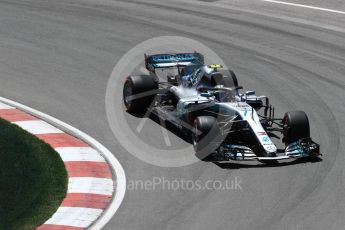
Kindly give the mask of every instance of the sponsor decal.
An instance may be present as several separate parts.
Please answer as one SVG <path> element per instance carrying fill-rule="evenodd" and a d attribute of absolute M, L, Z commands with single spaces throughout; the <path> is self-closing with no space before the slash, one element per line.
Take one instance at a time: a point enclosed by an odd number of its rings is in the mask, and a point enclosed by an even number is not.
<path fill-rule="evenodd" d="M 251 108 L 248 104 L 244 103 L 238 103 L 234 105 L 234 107 L 243 108 Z"/>
<path fill-rule="evenodd" d="M 266 150 L 271 151 L 273 150 L 273 147 L 272 146 L 268 146 L 267 148 L 266 146 Z"/>
<path fill-rule="evenodd" d="M 244 116 L 248 115 L 247 114 L 247 111 L 249 110 L 245 109 Z"/>
<path fill-rule="evenodd" d="M 269 137 L 268 136 L 264 136 L 262 139 L 263 142 L 269 142 Z"/>
<path fill-rule="evenodd" d="M 268 134 L 264 131 L 262 132 L 261 132 L 256 133 L 260 136 L 266 136 Z"/>

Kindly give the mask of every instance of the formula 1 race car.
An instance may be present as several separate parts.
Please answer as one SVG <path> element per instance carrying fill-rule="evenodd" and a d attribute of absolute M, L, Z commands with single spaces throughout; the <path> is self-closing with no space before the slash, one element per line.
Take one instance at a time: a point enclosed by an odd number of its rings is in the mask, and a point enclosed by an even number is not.
<path fill-rule="evenodd" d="M 233 71 L 224 69 L 219 65 L 205 65 L 203 54 L 196 53 L 187 53 L 145 55 L 145 65 L 150 75 L 128 76 L 124 84 L 123 92 L 124 104 L 129 113 L 152 113 L 162 120 L 171 123 L 182 131 L 192 136 L 193 144 L 197 157 L 204 159 L 211 156 L 216 161 L 241 160 L 256 160 L 267 162 L 291 158 L 314 157 L 320 155 L 319 145 L 310 138 L 310 130 L 308 116 L 302 111 L 286 112 L 282 119 L 275 118 L 274 109 L 269 102 L 269 98 L 265 96 L 257 96 L 254 91 L 243 92 L 243 87 L 239 86 L 237 78 Z M 282 141 L 286 146 L 284 152 L 279 151 L 270 138 L 277 135 L 273 132 L 280 132 L 283 136 Z M 165 74 L 166 80 L 162 80 L 161 72 Z"/>

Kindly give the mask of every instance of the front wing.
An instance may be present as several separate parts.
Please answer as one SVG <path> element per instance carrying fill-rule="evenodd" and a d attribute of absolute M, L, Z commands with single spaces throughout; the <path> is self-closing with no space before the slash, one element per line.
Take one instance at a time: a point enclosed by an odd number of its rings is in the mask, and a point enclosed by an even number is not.
<path fill-rule="evenodd" d="M 288 145 L 285 149 L 284 155 L 279 155 L 267 157 L 259 156 L 256 155 L 253 150 L 246 146 L 234 145 L 224 145 L 222 150 L 224 154 L 226 160 L 242 161 L 255 160 L 263 161 L 276 160 L 281 160 L 297 158 L 310 157 L 315 157 L 320 155 L 320 148 L 319 144 L 315 143 L 311 138 L 304 138 L 306 139 L 301 139 Z"/>

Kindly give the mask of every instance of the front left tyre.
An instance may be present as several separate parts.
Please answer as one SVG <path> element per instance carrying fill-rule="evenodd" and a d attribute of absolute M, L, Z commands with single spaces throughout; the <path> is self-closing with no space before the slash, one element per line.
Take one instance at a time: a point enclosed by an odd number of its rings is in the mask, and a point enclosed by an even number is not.
<path fill-rule="evenodd" d="M 198 116 L 194 121 L 192 136 L 193 145 L 196 155 L 199 159 L 203 160 L 215 152 L 221 143 L 222 139 L 221 138 L 220 130 L 217 119 L 212 116 Z"/>

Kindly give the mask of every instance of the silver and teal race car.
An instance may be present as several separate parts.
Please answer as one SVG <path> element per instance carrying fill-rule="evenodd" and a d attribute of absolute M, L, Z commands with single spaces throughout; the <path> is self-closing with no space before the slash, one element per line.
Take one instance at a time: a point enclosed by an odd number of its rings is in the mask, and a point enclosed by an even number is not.
<path fill-rule="evenodd" d="M 243 87 L 239 86 L 237 78 L 233 71 L 224 69 L 219 65 L 205 65 L 203 54 L 196 53 L 187 53 L 145 55 L 145 65 L 150 75 L 128 76 L 124 84 L 123 93 L 124 104 L 128 112 L 146 114 L 144 115 L 154 114 L 164 121 L 172 124 L 192 137 L 192 142 L 197 156 L 201 159 L 210 158 L 214 161 L 243 160 L 256 160 L 267 162 L 293 158 L 311 158 L 320 155 L 320 146 L 311 139 L 310 134 L 309 120 L 305 112 L 301 111 L 286 112 L 283 118 L 275 118 L 274 108 L 270 105 L 268 96 L 257 96 L 254 91 L 243 91 Z M 284 151 L 279 151 L 272 139 L 276 132 L 282 134 L 282 141 L 285 146 Z M 164 79 L 158 75 L 165 73 Z"/>

